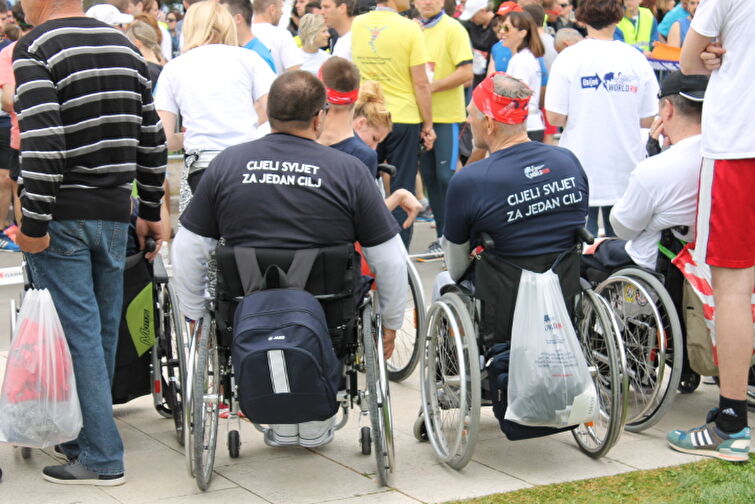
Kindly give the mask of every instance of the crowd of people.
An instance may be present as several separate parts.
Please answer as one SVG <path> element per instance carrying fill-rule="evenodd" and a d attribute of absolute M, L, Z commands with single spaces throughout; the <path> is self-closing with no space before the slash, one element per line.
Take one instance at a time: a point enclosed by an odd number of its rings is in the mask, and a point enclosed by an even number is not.
<path fill-rule="evenodd" d="M 493 4 L 487 0 L 313 0 L 184 0 L 182 5 L 166 5 L 157 0 L 111 0 L 82 7 L 80 0 L 19 0 L 8 15 L 0 61 L 2 96 L 0 182 L 0 250 L 24 251 L 34 285 L 52 292 L 71 351 L 84 421 L 79 438 L 55 448 L 69 462 L 44 468 L 44 478 L 55 483 L 113 485 L 124 482 L 123 446 L 114 421 L 109 390 L 121 312 L 123 264 L 130 221 L 141 248 L 149 236 L 159 245 L 178 231 L 170 249 L 183 315 L 194 320 L 204 313 L 213 249 L 220 239 L 233 246 L 304 248 L 357 241 L 377 279 L 387 356 L 403 319 L 405 259 L 417 215 L 433 215 L 437 240 L 428 245 L 428 257 L 446 256 L 449 281 L 465 281 L 477 233 L 487 231 L 495 242 L 495 254 L 510 257 L 557 253 L 574 244 L 573 228 L 585 225 L 593 235 L 620 236 L 592 258 L 606 268 L 632 263 L 653 268 L 659 231 L 684 225 L 713 271 L 721 384 L 720 404 L 702 427 L 668 434 L 671 448 L 732 460 L 747 460 L 750 440 L 745 397 L 752 342 L 751 300 L 755 252 L 755 210 L 753 206 L 755 143 L 745 132 L 755 103 L 746 87 L 755 69 L 746 0 L 683 0 L 675 6 L 653 0 L 518 0 Z M 183 153 L 178 230 L 171 230 L 165 174 L 168 152 Z M 660 79 L 647 60 L 657 43 L 681 47 L 681 71 Z M 390 178 L 377 172 L 379 162 L 396 167 Z M 647 131 L 664 146 L 646 150 Z"/>

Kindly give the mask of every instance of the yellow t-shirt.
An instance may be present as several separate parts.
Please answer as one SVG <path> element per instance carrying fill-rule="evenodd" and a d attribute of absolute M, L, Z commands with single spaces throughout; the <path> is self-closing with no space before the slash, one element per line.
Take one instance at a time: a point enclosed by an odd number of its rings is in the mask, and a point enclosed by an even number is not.
<path fill-rule="evenodd" d="M 428 72 L 432 74 L 432 80 L 437 81 L 453 73 L 461 62 L 472 62 L 473 58 L 469 36 L 465 28 L 456 20 L 444 14 L 436 26 L 423 30 L 425 44 L 429 54 Z M 432 110 L 434 123 L 457 123 L 464 122 L 466 118 L 464 92 L 464 87 L 461 85 L 455 88 L 432 94 Z"/>
<path fill-rule="evenodd" d="M 356 17 L 352 25 L 352 60 L 360 70 L 362 79 L 379 81 L 386 100 L 386 105 L 395 123 L 414 124 L 423 122 L 416 102 L 410 67 L 425 64 L 428 60 L 421 29 L 416 23 L 391 11 L 373 11 Z"/>

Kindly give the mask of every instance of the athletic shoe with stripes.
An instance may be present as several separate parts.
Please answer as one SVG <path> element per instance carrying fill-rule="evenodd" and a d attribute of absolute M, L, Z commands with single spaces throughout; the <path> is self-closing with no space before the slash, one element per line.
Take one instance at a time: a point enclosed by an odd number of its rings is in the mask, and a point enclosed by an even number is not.
<path fill-rule="evenodd" d="M 707 424 L 688 430 L 674 430 L 667 435 L 667 441 L 670 447 L 676 451 L 710 457 L 733 462 L 745 462 L 749 460 L 749 455 L 751 439 L 751 432 L 748 426 L 736 433 L 724 433 L 715 425 L 715 418 L 718 412 L 716 407 L 708 413 Z"/>

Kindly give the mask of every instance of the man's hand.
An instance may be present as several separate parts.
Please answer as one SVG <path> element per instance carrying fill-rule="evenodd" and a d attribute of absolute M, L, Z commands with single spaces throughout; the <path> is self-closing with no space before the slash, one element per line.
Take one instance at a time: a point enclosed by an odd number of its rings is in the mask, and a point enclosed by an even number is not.
<path fill-rule="evenodd" d="M 407 213 L 407 217 L 402 226 L 405 229 L 409 228 L 414 222 L 417 216 L 422 210 L 423 206 L 419 201 L 412 193 L 405 189 L 397 189 L 384 201 L 390 211 L 398 207 L 402 209 Z"/>
<path fill-rule="evenodd" d="M 382 334 L 384 356 L 386 360 L 391 357 L 395 347 L 396 330 L 388 329 L 383 326 L 383 336 Z"/>
<path fill-rule="evenodd" d="M 47 249 L 50 244 L 50 238 L 48 233 L 41 237 L 29 237 L 19 230 L 16 236 L 16 244 L 20 247 L 23 252 L 34 254 L 39 253 Z"/>
<path fill-rule="evenodd" d="M 711 72 L 720 68 L 722 61 L 722 57 L 726 52 L 719 42 L 712 42 L 706 46 L 705 50 L 700 54 L 700 58 L 708 71 Z"/>
<path fill-rule="evenodd" d="M 421 139 L 427 151 L 432 150 L 435 141 L 437 137 L 432 124 L 428 125 L 423 125 L 421 132 Z"/>
<path fill-rule="evenodd" d="M 141 218 L 137 218 L 136 225 L 136 233 L 140 250 L 144 250 L 145 246 L 146 237 L 152 237 L 155 242 L 156 246 L 154 251 L 144 255 L 147 260 L 152 261 L 159 251 L 163 240 L 161 221 L 148 221 Z"/>

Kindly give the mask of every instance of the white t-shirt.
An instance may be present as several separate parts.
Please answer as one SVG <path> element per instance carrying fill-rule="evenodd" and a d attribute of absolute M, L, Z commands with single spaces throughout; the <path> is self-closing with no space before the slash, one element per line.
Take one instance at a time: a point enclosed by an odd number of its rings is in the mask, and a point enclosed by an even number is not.
<path fill-rule="evenodd" d="M 555 61 L 550 72 L 545 101 L 545 109 L 568 117 L 559 146 L 570 149 L 579 159 L 588 176 L 590 187 L 590 206 L 612 206 L 625 191 L 631 171 L 645 156 L 644 140 L 640 127 L 640 119 L 653 116 L 658 112 L 658 86 L 656 78 L 646 58 L 638 51 L 624 42 L 588 39 L 565 49 Z"/>
<path fill-rule="evenodd" d="M 302 64 L 302 53 L 296 45 L 292 35 L 287 29 L 278 27 L 268 23 L 252 23 L 252 29 L 253 33 L 271 52 L 277 72 L 279 75 L 285 72 L 289 68 Z"/>
<path fill-rule="evenodd" d="M 689 234 L 680 238 L 688 240 L 695 235 L 695 225 L 699 176 L 702 159 L 700 134 L 682 140 L 662 153 L 642 161 L 631 174 L 627 190 L 613 208 L 611 216 L 625 227 L 640 233 L 626 244 L 626 251 L 635 263 L 646 268 L 655 268 L 661 231 L 677 226 L 689 226 Z"/>
<path fill-rule="evenodd" d="M 755 96 L 751 88 L 755 75 L 755 28 L 752 21 L 753 2 L 749 0 L 702 0 L 695 14 L 691 26 L 699 34 L 708 37 L 717 37 L 726 51 L 720 69 L 711 74 L 705 97 L 702 120 L 703 138 L 702 150 L 704 157 L 714 159 L 746 159 L 755 158 L 755 136 L 751 131 L 752 116 L 755 111 Z"/>
<path fill-rule="evenodd" d="M 349 32 L 343 35 L 338 38 L 333 49 L 333 55 L 344 58 L 350 61 L 352 60 L 351 52 L 352 36 L 351 30 Z"/>
<path fill-rule="evenodd" d="M 550 72 L 553 63 L 558 55 L 558 53 L 555 48 L 555 40 L 553 36 L 547 33 L 539 33 L 540 38 L 545 50 L 544 61 L 547 71 Z"/>
<path fill-rule="evenodd" d="M 308 53 L 301 49 L 303 59 L 301 69 L 317 75 L 320 68 L 325 61 L 331 57 L 331 55 L 320 48 L 316 53 Z"/>
<path fill-rule="evenodd" d="M 539 63 L 530 50 L 525 48 L 513 55 L 510 60 L 506 72 L 510 75 L 521 80 L 529 86 L 534 92 L 530 100 L 529 114 L 527 120 L 527 131 L 539 131 L 544 129 L 544 125 L 542 119 L 539 107 L 541 83 L 542 83 L 542 71 Z"/>
<path fill-rule="evenodd" d="M 268 93 L 275 76 L 267 63 L 255 52 L 244 48 L 218 44 L 196 47 L 167 63 L 160 74 L 154 100 L 156 109 L 181 115 L 186 131 L 184 135 L 184 149 L 217 150 L 261 137 L 256 127 L 258 118 L 253 103 Z"/>
<path fill-rule="evenodd" d="M 162 25 L 158 24 L 159 30 L 160 28 L 162 38 L 161 43 L 161 51 L 166 61 L 170 61 L 173 57 L 172 43 L 172 39 L 170 34 L 168 30 Z"/>

